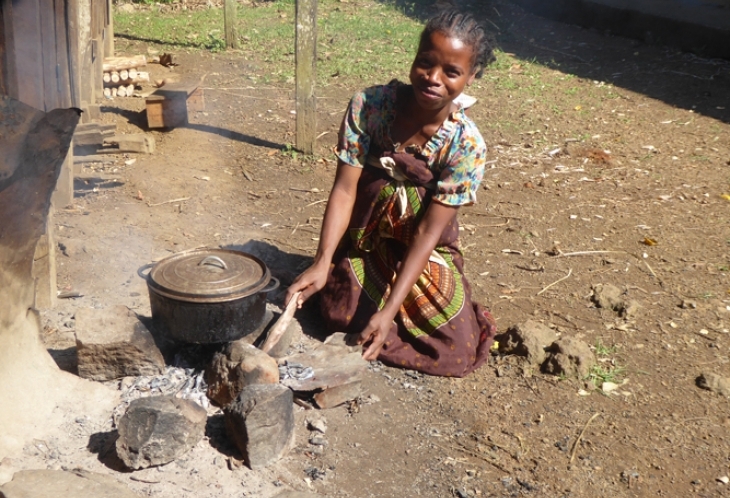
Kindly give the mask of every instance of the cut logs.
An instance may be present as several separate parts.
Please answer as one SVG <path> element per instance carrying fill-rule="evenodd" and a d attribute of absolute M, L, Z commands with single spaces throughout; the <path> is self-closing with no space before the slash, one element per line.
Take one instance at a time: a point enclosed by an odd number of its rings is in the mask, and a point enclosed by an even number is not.
<path fill-rule="evenodd" d="M 147 62 L 144 54 L 139 56 L 123 57 L 113 57 L 105 59 L 103 65 L 104 96 L 107 98 L 122 97 L 128 97 L 134 95 L 135 86 L 150 81 L 149 73 L 144 71 L 140 71 L 139 68 L 145 66 Z"/>

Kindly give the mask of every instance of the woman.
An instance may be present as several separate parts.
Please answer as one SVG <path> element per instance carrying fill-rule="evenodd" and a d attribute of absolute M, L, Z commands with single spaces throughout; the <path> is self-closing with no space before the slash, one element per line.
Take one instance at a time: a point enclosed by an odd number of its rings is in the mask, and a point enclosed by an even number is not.
<path fill-rule="evenodd" d="M 474 123 L 454 101 L 477 76 L 493 56 L 483 29 L 470 15 L 448 10 L 429 21 L 421 35 L 418 51 L 410 71 L 410 85 L 396 81 L 359 92 L 352 98 L 340 130 L 337 150 L 338 168 L 325 213 L 319 245 L 313 264 L 287 290 L 286 303 L 299 291 L 298 307 L 316 292 L 320 292 L 322 313 L 330 330 L 356 334 L 357 343 L 364 344 L 364 358 L 435 375 L 462 377 L 480 366 L 487 358 L 496 327 L 490 314 L 471 301 L 470 287 L 463 275 L 463 259 L 458 247 L 457 208 L 474 203 L 484 168 L 486 146 Z"/>

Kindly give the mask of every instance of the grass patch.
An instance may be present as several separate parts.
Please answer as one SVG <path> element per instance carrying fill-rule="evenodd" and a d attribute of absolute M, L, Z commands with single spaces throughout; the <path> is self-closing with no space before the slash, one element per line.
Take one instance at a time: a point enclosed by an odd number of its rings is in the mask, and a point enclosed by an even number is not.
<path fill-rule="evenodd" d="M 589 374 L 585 380 L 592 382 L 597 388 L 600 388 L 604 382 L 610 382 L 618 384 L 623 380 L 626 371 L 625 367 L 619 366 L 607 366 L 603 364 L 597 364 L 592 367 Z"/>
<path fill-rule="evenodd" d="M 164 5 L 142 5 L 140 11 L 115 13 L 115 30 L 121 51 L 144 53 L 149 49 L 170 53 L 193 52 L 221 53 L 219 57 L 241 68 L 240 76 L 247 84 L 291 87 L 295 81 L 295 0 L 271 0 L 249 4 L 237 9 L 238 50 L 225 50 L 222 8 L 181 11 Z M 597 116 L 609 116 L 610 109 L 600 107 L 602 102 L 615 97 L 609 85 L 600 86 L 566 72 L 554 61 L 540 61 L 534 58 L 521 59 L 516 55 L 495 49 L 496 61 L 487 68 L 483 77 L 465 91 L 480 101 L 471 115 L 489 142 L 498 137 L 517 142 L 526 130 L 544 130 L 542 135 L 531 138 L 534 147 L 586 133 L 586 123 Z M 431 1 L 363 0 L 344 2 L 337 0 L 319 0 L 317 22 L 317 91 L 329 86 L 343 87 L 353 90 L 387 82 L 394 78 L 406 81 L 423 24 L 415 14 L 431 6 Z M 617 124 L 628 125 L 634 121 L 616 116 Z M 584 103 L 585 110 L 575 112 L 577 102 Z M 559 118 L 562 124 L 560 131 L 554 129 Z M 600 133 L 600 128 L 586 136 Z"/>
<path fill-rule="evenodd" d="M 424 25 L 406 15 L 413 5 L 401 8 L 392 3 L 344 3 L 333 0 L 319 0 L 317 27 L 318 80 L 324 81 L 334 78 L 352 78 L 372 80 L 382 74 L 378 80 L 388 80 L 394 77 L 405 79 L 417 47 L 418 37 Z M 219 7 L 201 10 L 167 13 L 151 10 L 115 14 L 115 29 L 117 36 L 146 43 L 161 50 L 180 49 L 218 51 L 225 50 L 223 12 Z M 237 28 L 240 46 L 239 52 L 245 60 L 251 59 L 271 64 L 263 72 L 284 83 L 293 83 L 295 48 L 295 0 L 274 0 L 237 9 Z"/>
<path fill-rule="evenodd" d="M 600 357 L 607 357 L 613 355 L 618 351 L 618 347 L 614 345 L 610 346 L 605 345 L 601 339 L 598 339 L 594 347 L 596 355 Z"/>

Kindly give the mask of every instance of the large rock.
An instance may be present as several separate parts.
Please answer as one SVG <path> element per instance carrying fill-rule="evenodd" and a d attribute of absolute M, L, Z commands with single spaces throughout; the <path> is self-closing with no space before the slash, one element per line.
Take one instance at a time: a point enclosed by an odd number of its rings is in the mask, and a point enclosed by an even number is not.
<path fill-rule="evenodd" d="M 552 344 L 557 338 L 556 334 L 553 330 L 542 324 L 531 319 L 526 322 L 512 326 L 503 334 L 495 337 L 499 344 L 499 353 L 516 355 L 526 357 L 527 361 L 532 365 L 540 365 L 545 361 L 546 355 L 545 348 Z"/>
<path fill-rule="evenodd" d="M 295 365 L 312 369 L 313 375 L 301 377 L 297 376 L 283 376 L 280 383 L 298 392 L 318 391 L 361 381 L 367 371 L 368 362 L 363 359 L 361 352 L 353 352 L 353 348 L 345 345 L 331 344 L 320 344 L 313 350 L 288 356 L 278 361 L 281 366 Z"/>
<path fill-rule="evenodd" d="M 238 340 L 228 344 L 224 350 L 214 355 L 209 366 L 206 370 L 206 381 L 208 385 L 208 397 L 220 406 L 225 406 L 235 399 L 246 386 L 257 384 L 275 384 L 279 382 L 279 372 L 276 360 L 266 353 L 242 340 Z"/>
<path fill-rule="evenodd" d="M 200 441 L 204 434 L 207 417 L 206 411 L 195 402 L 170 396 L 157 396 L 133 400 L 119 423 L 119 438 L 116 443 L 117 454 L 128 467 L 134 469 L 141 469 L 171 462 L 188 451 Z"/>
<path fill-rule="evenodd" d="M 588 376 L 592 367 L 596 364 L 595 356 L 588 345 L 584 342 L 574 338 L 566 337 L 556 341 L 550 346 L 548 356 L 543 367 L 544 371 L 556 375 L 562 375 L 568 377 L 577 377 L 582 379 Z"/>
<path fill-rule="evenodd" d="M 624 298 L 623 291 L 617 287 L 610 284 L 597 284 L 592 287 L 593 292 L 592 301 L 599 307 L 605 309 L 613 310 L 621 316 L 628 319 L 633 317 L 637 312 L 640 306 L 639 303 L 633 300 L 628 300 Z"/>
<path fill-rule="evenodd" d="M 76 470 L 71 472 L 56 470 L 24 470 L 14 474 L 13 480 L 0 487 L 0 498 L 139 498 L 139 496 L 110 476 L 81 470 Z"/>
<path fill-rule="evenodd" d="M 241 452 L 248 466 L 252 469 L 262 468 L 282 458 L 291 448 L 294 438 L 294 426 L 293 395 L 291 390 L 279 384 L 258 384 L 245 387 L 234 401 L 224 408 L 224 415 L 227 432 Z"/>
<path fill-rule="evenodd" d="M 81 308 L 76 313 L 76 341 L 78 357 L 78 372 L 81 377 L 99 381 L 104 381 L 129 376 L 150 376 L 162 374 L 165 366 L 164 359 L 150 332 L 140 321 L 135 313 L 125 306 L 120 305 L 105 309 Z"/>
<path fill-rule="evenodd" d="M 712 391 L 723 396 L 730 397 L 730 378 L 723 377 L 717 374 L 711 373 L 702 373 L 697 379 L 697 385 L 702 388 Z"/>

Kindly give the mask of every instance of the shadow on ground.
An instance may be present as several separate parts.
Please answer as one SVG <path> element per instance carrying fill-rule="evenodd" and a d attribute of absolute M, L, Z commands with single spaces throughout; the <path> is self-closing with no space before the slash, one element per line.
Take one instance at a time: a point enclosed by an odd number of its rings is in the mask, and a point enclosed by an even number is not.
<path fill-rule="evenodd" d="M 641 41 L 614 36 L 604 30 L 587 29 L 538 17 L 505 0 L 488 0 L 470 2 L 456 0 L 455 4 L 478 15 L 493 34 L 498 49 L 514 55 L 520 59 L 552 68 L 561 72 L 592 80 L 603 82 L 662 101 L 677 108 L 690 110 L 730 124 L 730 61 L 704 58 L 659 44 L 657 37 L 649 30 Z M 396 4 L 405 13 L 423 23 L 436 12 L 436 5 L 430 0 L 396 0 Z M 655 32 L 662 31 L 658 26 Z"/>
<path fill-rule="evenodd" d="M 277 150 L 282 150 L 286 148 L 285 144 L 278 143 L 242 133 L 232 130 L 204 124 L 187 123 L 184 127 L 203 132 L 218 135 L 224 138 L 241 142 L 256 146 Z M 128 123 L 133 125 L 143 130 L 148 130 L 147 122 L 146 111 L 136 111 L 110 106 L 103 106 L 100 110 L 104 113 L 111 113 L 116 114 L 126 119 Z M 161 128 L 159 131 L 170 131 Z"/>

